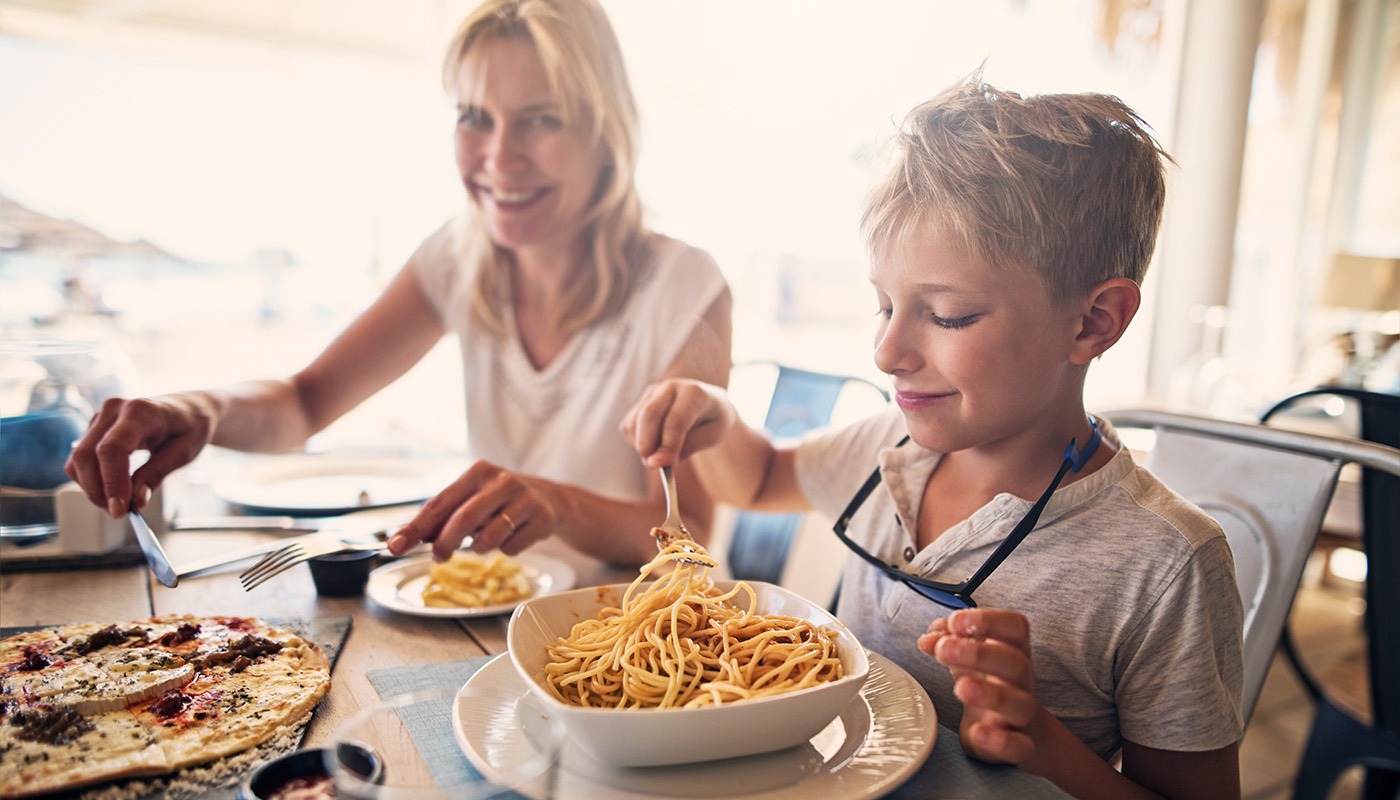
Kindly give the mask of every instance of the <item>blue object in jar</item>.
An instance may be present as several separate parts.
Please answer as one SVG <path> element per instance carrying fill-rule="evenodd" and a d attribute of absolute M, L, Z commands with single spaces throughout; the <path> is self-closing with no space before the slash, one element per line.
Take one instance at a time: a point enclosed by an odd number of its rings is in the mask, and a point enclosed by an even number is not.
<path fill-rule="evenodd" d="M 32 490 L 53 490 L 71 480 L 62 470 L 74 443 L 82 434 L 87 421 L 73 408 L 57 408 L 18 416 L 0 418 L 0 484 Z"/>

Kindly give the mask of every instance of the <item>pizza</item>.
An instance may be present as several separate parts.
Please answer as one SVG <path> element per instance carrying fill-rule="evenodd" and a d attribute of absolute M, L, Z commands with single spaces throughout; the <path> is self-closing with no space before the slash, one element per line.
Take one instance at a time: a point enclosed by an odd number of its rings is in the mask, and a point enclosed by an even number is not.
<path fill-rule="evenodd" d="M 165 616 L 121 624 L 78 624 L 53 627 L 0 639 L 0 798 L 24 797 L 67 790 L 120 778 L 160 775 L 229 756 L 259 745 L 300 722 L 330 689 L 329 662 L 321 648 L 295 633 L 255 618 Z"/>

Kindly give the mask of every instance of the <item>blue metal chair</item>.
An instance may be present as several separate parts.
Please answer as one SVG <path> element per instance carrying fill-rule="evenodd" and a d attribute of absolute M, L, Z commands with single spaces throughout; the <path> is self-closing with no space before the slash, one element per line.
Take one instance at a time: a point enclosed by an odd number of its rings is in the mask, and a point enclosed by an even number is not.
<path fill-rule="evenodd" d="M 890 394 L 878 385 L 863 378 L 810 371 L 775 363 L 777 376 L 764 423 L 765 429 L 778 438 L 799 436 L 808 431 L 828 424 L 842 391 L 851 383 L 865 384 L 877 391 L 886 403 Z M 728 551 L 729 570 L 735 579 L 778 583 L 804 516 L 802 513 L 738 512 Z"/>
<path fill-rule="evenodd" d="M 1285 625 L 1279 642 L 1308 694 L 1316 701 L 1317 711 L 1295 784 L 1293 800 L 1323 800 L 1344 769 L 1358 764 L 1366 768 L 1363 796 L 1366 800 L 1392 800 L 1400 789 L 1400 642 L 1400 514 L 1400 476 L 1377 469 L 1361 469 L 1362 546 L 1367 556 L 1365 627 L 1369 673 L 1370 721 L 1360 718 L 1329 697 L 1304 664 Z M 1308 398 L 1341 398 L 1356 405 L 1360 413 L 1359 439 L 1400 449 L 1400 396 L 1349 388 L 1324 386 L 1285 398 L 1263 413 L 1260 422 L 1266 422 L 1283 410 L 1308 402 Z"/>

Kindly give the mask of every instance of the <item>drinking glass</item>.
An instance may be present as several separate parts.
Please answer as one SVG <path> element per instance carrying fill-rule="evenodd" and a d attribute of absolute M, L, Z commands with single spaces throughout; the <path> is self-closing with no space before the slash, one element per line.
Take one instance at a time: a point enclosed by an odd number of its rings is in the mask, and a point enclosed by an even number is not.
<path fill-rule="evenodd" d="M 537 800 L 551 800 L 555 797 L 560 753 L 565 738 L 562 724 L 541 701 L 529 693 L 509 694 L 494 689 L 466 686 L 458 690 L 433 689 L 385 699 L 382 703 L 361 710 L 338 728 L 326 756 L 328 774 L 333 776 L 338 797 L 360 800 L 474 800 L 522 796 Z M 480 720 L 482 715 L 494 715 L 496 727 L 520 733 L 497 741 L 477 742 L 475 746 L 490 752 L 487 774 L 471 764 L 460 741 L 460 718 L 463 714 Z M 366 775 L 366 750 L 380 766 L 377 775 Z"/>

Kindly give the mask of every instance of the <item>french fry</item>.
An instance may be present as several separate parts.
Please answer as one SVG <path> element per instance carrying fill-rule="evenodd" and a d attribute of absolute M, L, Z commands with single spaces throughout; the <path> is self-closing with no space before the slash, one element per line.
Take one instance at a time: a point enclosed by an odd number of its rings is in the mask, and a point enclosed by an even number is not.
<path fill-rule="evenodd" d="M 534 592 L 524 571 L 518 563 L 499 553 L 484 557 L 465 552 L 457 552 L 446 562 L 433 564 L 429 571 L 429 581 L 421 593 L 424 606 L 439 608 L 479 608 L 509 603 L 528 598 Z"/>

